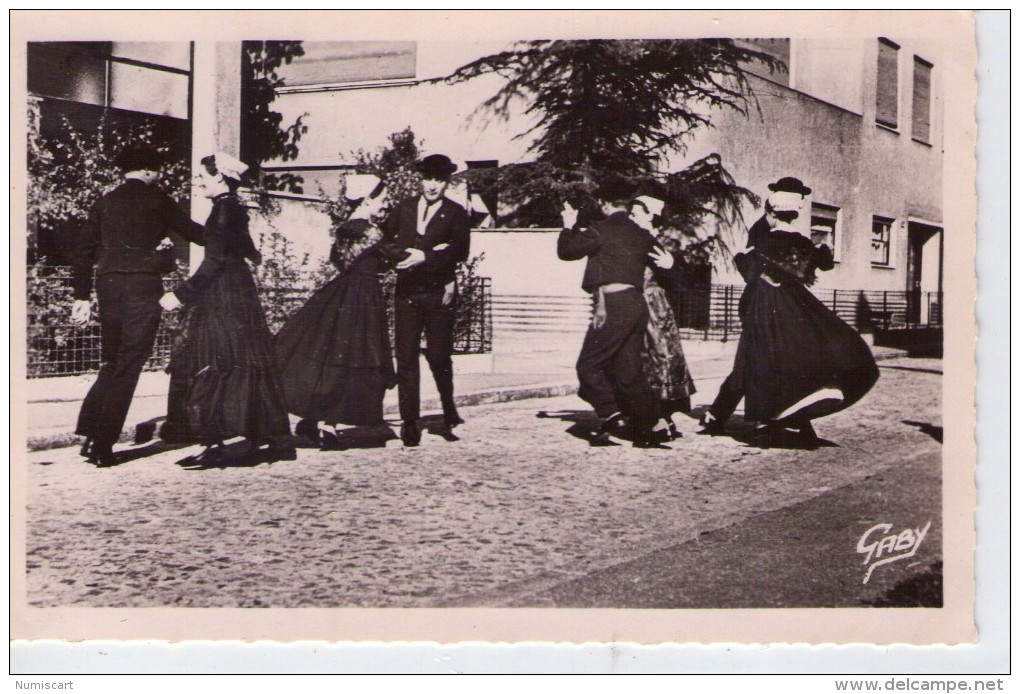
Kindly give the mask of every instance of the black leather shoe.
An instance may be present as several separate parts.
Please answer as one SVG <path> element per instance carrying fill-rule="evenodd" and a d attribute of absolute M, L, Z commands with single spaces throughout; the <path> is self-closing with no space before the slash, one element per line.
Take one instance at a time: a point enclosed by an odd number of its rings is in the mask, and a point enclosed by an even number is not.
<path fill-rule="evenodd" d="M 322 442 L 320 430 L 316 421 L 305 419 L 301 419 L 294 428 L 295 435 L 300 436 L 309 440 L 316 445 L 321 445 Z"/>
<path fill-rule="evenodd" d="M 270 444 L 266 449 L 264 458 L 265 462 L 292 461 L 297 460 L 297 451 L 293 444 L 282 443 L 280 444 Z"/>
<path fill-rule="evenodd" d="M 95 446 L 95 442 L 91 437 L 87 437 L 84 441 L 81 447 L 80 452 L 81 457 L 90 458 L 93 456 L 93 451 Z"/>
<path fill-rule="evenodd" d="M 348 450 L 349 446 L 342 440 L 343 435 L 328 430 L 320 432 L 321 438 L 321 443 L 320 450 L 327 451 L 339 451 Z"/>
<path fill-rule="evenodd" d="M 761 448 L 770 448 L 783 447 L 786 439 L 786 434 L 784 428 L 772 422 L 756 425 L 754 432 L 752 443 Z"/>
<path fill-rule="evenodd" d="M 710 413 L 706 413 L 700 418 L 699 423 L 702 427 L 702 430 L 698 432 L 698 434 L 715 436 L 716 435 L 721 435 L 725 433 L 725 422 L 715 419 Z"/>
<path fill-rule="evenodd" d="M 88 460 L 97 467 L 112 467 L 118 464 L 116 457 L 111 446 L 105 446 L 94 444 L 91 450 Z"/>
<path fill-rule="evenodd" d="M 636 437 L 632 444 L 634 448 L 645 449 L 658 449 L 671 450 L 670 448 L 659 441 L 655 440 L 654 435 L 649 434 Z"/>
<path fill-rule="evenodd" d="M 818 438 L 813 426 L 810 422 L 806 422 L 799 427 L 799 434 L 802 440 L 806 442 L 816 442 Z"/>
<path fill-rule="evenodd" d="M 421 440 L 421 428 L 417 422 L 410 422 L 401 425 L 400 432 L 401 439 L 405 447 L 415 447 L 419 445 Z"/>
<path fill-rule="evenodd" d="M 186 457 L 177 462 L 178 466 L 189 468 L 197 468 L 220 467 L 225 466 L 226 460 L 222 446 L 216 445 L 206 448 L 198 454 Z"/>
<path fill-rule="evenodd" d="M 619 413 L 615 413 L 605 419 L 595 433 L 595 437 L 612 436 L 620 437 L 626 434 L 628 427 L 627 421 L 623 414 Z"/>
<path fill-rule="evenodd" d="M 452 429 L 461 424 L 465 423 L 456 411 L 444 414 L 444 424 L 447 429 Z"/>

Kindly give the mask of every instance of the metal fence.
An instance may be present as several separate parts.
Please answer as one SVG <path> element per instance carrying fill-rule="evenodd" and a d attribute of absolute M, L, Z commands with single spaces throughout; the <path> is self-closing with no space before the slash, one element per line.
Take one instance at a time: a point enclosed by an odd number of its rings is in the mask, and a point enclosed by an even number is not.
<path fill-rule="evenodd" d="M 96 311 L 88 324 L 79 328 L 70 322 L 70 309 L 73 301 L 69 269 L 65 267 L 35 268 L 29 270 L 27 286 L 27 373 L 29 378 L 76 375 L 94 372 L 99 369 L 101 356 L 101 338 Z M 486 277 L 471 276 L 461 279 L 454 339 L 454 354 L 475 354 L 491 352 L 493 336 L 491 280 Z M 261 290 L 263 304 L 272 331 L 278 329 L 284 319 L 298 309 L 312 293 L 312 288 L 272 287 Z M 145 365 L 145 370 L 156 371 L 165 369 L 181 315 L 180 311 L 163 315 L 152 355 Z M 164 286 L 168 289 L 176 285 L 182 278 L 172 275 L 164 278 Z"/>
<path fill-rule="evenodd" d="M 904 328 L 925 326 L 940 327 L 942 296 L 940 292 L 918 292 L 875 290 L 813 289 L 812 293 L 843 320 L 862 333 L 871 333 L 878 329 Z M 711 285 L 710 287 L 689 292 L 674 303 L 678 322 L 684 337 L 726 340 L 740 333 L 741 327 L 738 312 L 739 301 L 744 286 L 734 285 Z"/>
<path fill-rule="evenodd" d="M 841 318 L 861 332 L 916 327 L 941 327 L 942 313 L 942 294 L 935 292 L 817 289 L 812 292 Z M 573 333 L 585 330 L 591 313 L 591 299 L 585 296 L 550 296 L 496 295 L 493 299 L 493 321 L 497 336 L 523 335 L 537 338 L 540 333 Z M 694 289 L 672 298 L 674 311 L 683 337 L 689 339 L 720 340 L 725 341 L 739 336 L 741 328 L 738 307 L 743 285 L 712 285 Z"/>

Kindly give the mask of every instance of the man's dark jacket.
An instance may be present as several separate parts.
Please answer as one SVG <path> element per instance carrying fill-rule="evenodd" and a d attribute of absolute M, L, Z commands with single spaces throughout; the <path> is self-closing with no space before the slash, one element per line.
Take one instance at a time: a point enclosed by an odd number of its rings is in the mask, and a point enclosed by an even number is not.
<path fill-rule="evenodd" d="M 651 234 L 634 223 L 625 211 L 617 211 L 600 221 L 592 223 L 589 228 L 563 229 L 558 239 L 557 252 L 561 260 L 578 260 L 584 257 L 588 258 L 582 282 L 582 288 L 589 293 L 596 291 L 599 286 L 612 283 L 628 284 L 642 290 L 644 284 L 644 270 L 651 265 L 649 254 L 658 244 Z"/>
<path fill-rule="evenodd" d="M 424 234 L 417 234 L 418 196 L 402 203 L 395 208 L 386 222 L 385 236 L 403 249 L 415 248 L 423 251 L 425 259 L 419 266 L 397 272 L 397 291 L 403 293 L 437 292 L 456 278 L 456 265 L 468 259 L 470 248 L 470 219 L 464 207 L 445 198 L 435 203 L 441 206 L 429 221 Z"/>
<path fill-rule="evenodd" d="M 175 232 L 186 240 L 197 243 L 202 243 L 202 226 L 192 221 L 171 198 L 137 179 L 129 179 L 114 190 L 106 194 L 96 203 L 83 227 L 79 252 L 75 260 L 72 284 L 75 299 L 84 300 L 90 297 L 93 285 L 92 268 L 98 266 L 97 272 L 100 276 L 113 273 L 138 273 L 158 275 L 165 271 L 165 261 L 156 250 L 160 243 L 171 232 Z"/>

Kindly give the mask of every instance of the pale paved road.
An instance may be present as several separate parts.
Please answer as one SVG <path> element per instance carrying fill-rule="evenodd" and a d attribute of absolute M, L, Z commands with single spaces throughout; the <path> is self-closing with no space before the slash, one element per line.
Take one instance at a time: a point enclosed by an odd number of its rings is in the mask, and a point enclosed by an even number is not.
<path fill-rule="evenodd" d="M 467 408 L 458 443 L 427 435 L 420 449 L 404 451 L 395 440 L 385 449 L 336 453 L 302 450 L 298 461 L 247 468 L 185 470 L 173 463 L 193 450 L 156 451 L 109 470 L 90 467 L 69 447 L 28 455 L 28 603 L 39 606 L 385 606 L 518 605 L 711 606 L 861 604 L 941 558 L 941 451 L 940 360 L 884 360 L 879 385 L 860 405 L 818 423 L 818 434 L 838 445 L 814 451 L 760 450 L 731 439 L 695 436 L 696 422 L 686 421 L 686 437 L 667 450 L 638 451 L 629 447 L 595 448 L 568 433 L 571 421 L 536 416 L 539 411 L 587 411 L 575 396 L 520 401 Z M 922 523 L 931 518 L 934 524 L 916 560 L 882 573 L 863 588 L 855 539 L 875 522 Z M 830 570 L 775 572 L 782 551 L 787 559 Z M 706 384 L 695 403 L 707 402 L 718 382 Z M 903 476 L 913 482 L 905 493 Z"/>

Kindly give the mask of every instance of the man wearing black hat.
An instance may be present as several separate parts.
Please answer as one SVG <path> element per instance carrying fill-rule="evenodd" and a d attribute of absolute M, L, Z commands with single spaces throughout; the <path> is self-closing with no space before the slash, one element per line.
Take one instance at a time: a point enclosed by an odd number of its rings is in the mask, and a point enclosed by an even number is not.
<path fill-rule="evenodd" d="M 628 205 L 635 191 L 625 179 L 614 177 L 602 182 L 595 194 L 607 217 L 583 229 L 577 226 L 577 211 L 567 204 L 564 209 L 563 229 L 558 239 L 558 256 L 563 260 L 588 259 L 581 287 L 587 292 L 603 294 L 605 307 L 605 320 L 593 321 L 587 332 L 576 366 L 580 386 L 578 394 L 593 407 L 603 422 L 598 438 L 602 439 L 625 418 L 629 421 L 635 447 L 654 447 L 652 429 L 658 417 L 656 400 L 643 371 L 642 349 L 648 318 L 648 308 L 643 294 L 644 270 L 650 266 L 657 244 L 653 237 L 633 221 L 628 214 Z"/>
<path fill-rule="evenodd" d="M 434 377 L 443 407 L 444 424 L 447 431 L 463 422 L 454 403 L 452 358 L 456 289 L 456 266 L 468 258 L 470 246 L 470 220 L 465 208 L 445 197 L 450 178 L 457 168 L 450 158 L 441 154 L 433 154 L 420 161 L 417 168 L 422 177 L 422 195 L 399 204 L 387 220 L 386 236 L 410 254 L 398 264 L 395 303 L 395 356 L 397 364 L 399 407 L 402 420 L 401 438 L 405 446 L 417 446 L 420 442 L 420 384 L 419 359 L 422 333 L 426 341 L 425 356 Z"/>
<path fill-rule="evenodd" d="M 781 222 L 791 222 L 799 216 L 797 209 L 812 190 L 795 177 L 784 177 L 766 187 L 772 192 L 766 200 L 763 215 L 748 230 L 747 250 L 752 249 L 761 245 L 764 238 Z M 701 418 L 700 423 L 703 428 L 701 433 L 713 435 L 723 434 L 725 430 L 725 423 L 731 417 L 744 395 L 743 390 L 736 385 L 737 379 L 734 372 L 739 368 L 739 361 L 743 355 L 738 348 L 734 370 L 724 380 L 716 397 L 709 409 Z M 738 314 L 742 322 L 746 312 L 747 287 L 745 288 L 738 305 Z"/>
<path fill-rule="evenodd" d="M 82 229 L 80 250 L 74 263 L 72 321 L 83 326 L 91 317 L 90 300 L 93 287 L 93 266 L 97 267 L 95 283 L 101 331 L 101 367 L 97 378 L 83 402 L 75 433 L 87 437 L 81 453 L 92 462 L 104 467 L 115 463 L 112 448 L 120 436 L 142 368 L 151 354 L 161 314 L 159 301 L 163 294 L 161 274 L 172 270 L 172 254 L 160 245 L 172 231 L 189 241 L 201 243 L 202 226 L 192 221 L 171 198 L 152 188 L 162 161 L 153 151 L 127 150 L 118 157 L 116 164 L 124 173 L 124 182 L 101 198 L 93 207 Z"/>

